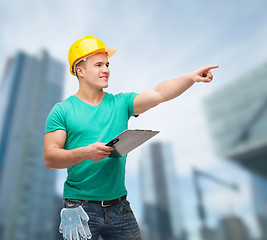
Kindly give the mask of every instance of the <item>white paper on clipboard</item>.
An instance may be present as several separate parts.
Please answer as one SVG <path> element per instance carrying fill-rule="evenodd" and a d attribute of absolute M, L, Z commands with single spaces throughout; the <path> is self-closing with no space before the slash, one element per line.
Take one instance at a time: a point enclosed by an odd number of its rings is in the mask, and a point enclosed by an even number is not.
<path fill-rule="evenodd" d="M 137 129 L 135 130 L 126 130 L 122 133 L 105 145 L 108 146 L 114 146 L 115 148 L 108 157 L 121 157 L 125 155 L 153 137 L 160 132 L 158 131 L 157 131 Z"/>

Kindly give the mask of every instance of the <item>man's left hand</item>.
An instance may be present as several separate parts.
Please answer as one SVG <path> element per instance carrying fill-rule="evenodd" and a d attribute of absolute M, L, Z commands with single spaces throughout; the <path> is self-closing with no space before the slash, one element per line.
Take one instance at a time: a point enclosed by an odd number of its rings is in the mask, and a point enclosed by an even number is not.
<path fill-rule="evenodd" d="M 220 67 L 217 65 L 210 65 L 212 66 L 208 66 L 201 68 L 198 70 L 192 73 L 192 80 L 195 82 L 203 82 L 208 83 L 212 81 L 213 77 L 213 76 L 210 70 L 216 68 Z"/>

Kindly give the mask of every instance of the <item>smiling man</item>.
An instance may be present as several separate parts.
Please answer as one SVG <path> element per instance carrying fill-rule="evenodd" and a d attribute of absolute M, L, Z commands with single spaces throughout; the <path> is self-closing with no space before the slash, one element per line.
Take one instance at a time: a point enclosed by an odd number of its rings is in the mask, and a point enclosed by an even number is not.
<path fill-rule="evenodd" d="M 127 198 L 127 191 L 125 185 L 125 172 L 126 156 L 119 158 L 109 157 L 113 147 L 105 146 L 108 142 L 128 128 L 128 121 L 130 117 L 139 115 L 163 102 L 176 98 L 196 82 L 211 82 L 213 77 L 210 70 L 219 66 L 208 66 L 178 78 L 163 82 L 150 90 L 140 94 L 132 93 L 122 93 L 114 95 L 103 90 L 107 87 L 110 73 L 108 60 L 117 50 L 105 47 L 104 43 L 96 37 L 88 36 L 78 40 L 70 47 L 69 54 L 70 73 L 79 79 L 79 88 L 78 92 L 53 107 L 47 119 L 44 141 L 44 150 L 43 154 L 45 166 L 49 169 L 58 169 L 67 168 L 68 175 L 64 184 L 63 203 L 64 207 L 61 212 L 61 223 L 60 230 L 63 234 L 64 239 L 85 239 L 89 238 L 96 240 L 100 236 L 105 240 L 121 239 L 128 240 L 141 240 L 139 228 Z"/>

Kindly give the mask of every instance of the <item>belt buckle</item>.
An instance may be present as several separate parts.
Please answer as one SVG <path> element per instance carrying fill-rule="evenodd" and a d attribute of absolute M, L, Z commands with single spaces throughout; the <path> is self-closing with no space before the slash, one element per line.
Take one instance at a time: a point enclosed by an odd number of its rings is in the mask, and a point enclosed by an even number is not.
<path fill-rule="evenodd" d="M 107 207 L 112 205 L 110 204 L 104 204 L 105 201 L 101 201 L 101 206 L 103 207 Z"/>

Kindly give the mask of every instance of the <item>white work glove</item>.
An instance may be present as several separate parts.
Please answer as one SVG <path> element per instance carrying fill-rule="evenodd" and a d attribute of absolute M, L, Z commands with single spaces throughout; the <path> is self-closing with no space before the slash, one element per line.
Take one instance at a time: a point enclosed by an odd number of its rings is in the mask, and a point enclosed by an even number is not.
<path fill-rule="evenodd" d="M 61 211 L 61 222 L 59 228 L 59 232 L 63 234 L 63 238 L 66 240 L 75 240 L 86 239 L 90 239 L 92 235 L 91 234 L 88 223 L 89 219 L 88 215 L 86 213 L 82 207 L 83 206 L 78 206 L 80 207 L 72 208 L 63 208 Z"/>

